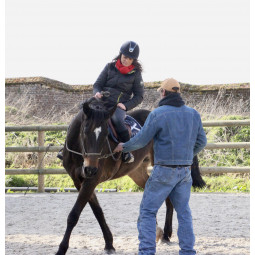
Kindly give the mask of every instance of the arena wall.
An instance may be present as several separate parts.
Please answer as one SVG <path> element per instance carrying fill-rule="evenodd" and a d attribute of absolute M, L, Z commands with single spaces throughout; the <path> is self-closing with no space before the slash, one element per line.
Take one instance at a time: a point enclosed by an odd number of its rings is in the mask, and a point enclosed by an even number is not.
<path fill-rule="evenodd" d="M 7 78 L 5 81 L 5 98 L 9 105 L 22 98 L 36 106 L 33 113 L 38 116 L 47 112 L 67 112 L 74 115 L 78 110 L 79 103 L 92 96 L 92 85 L 70 85 L 54 80 L 42 77 L 29 77 L 27 78 Z M 227 109 L 237 104 L 246 108 L 242 111 L 249 114 L 250 108 L 250 84 L 248 83 L 225 84 L 217 85 L 195 85 L 185 84 L 180 82 L 181 88 L 182 96 L 187 105 L 196 108 L 206 103 L 223 105 L 227 111 L 232 109 Z M 151 110 L 157 106 L 159 99 L 159 95 L 156 90 L 160 85 L 160 81 L 156 82 L 145 82 L 145 89 L 144 102 L 137 107 Z"/>

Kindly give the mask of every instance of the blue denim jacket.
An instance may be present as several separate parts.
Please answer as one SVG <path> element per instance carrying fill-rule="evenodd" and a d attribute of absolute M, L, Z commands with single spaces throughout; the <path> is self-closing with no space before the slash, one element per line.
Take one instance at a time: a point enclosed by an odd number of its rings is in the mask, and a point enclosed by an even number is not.
<path fill-rule="evenodd" d="M 139 133 L 127 142 L 123 144 L 123 152 L 133 151 L 143 147 L 149 143 L 153 138 L 154 144 L 154 164 L 167 165 L 191 165 L 193 161 L 193 157 L 198 153 L 206 146 L 207 140 L 205 132 L 204 132 L 200 116 L 196 110 L 185 105 L 178 107 L 167 105 L 163 105 L 152 111 L 148 116 L 144 125 Z"/>

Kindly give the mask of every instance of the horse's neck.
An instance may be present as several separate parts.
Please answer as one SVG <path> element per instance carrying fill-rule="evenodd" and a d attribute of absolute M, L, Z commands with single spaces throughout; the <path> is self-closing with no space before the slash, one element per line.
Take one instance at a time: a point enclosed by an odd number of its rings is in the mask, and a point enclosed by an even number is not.
<path fill-rule="evenodd" d="M 80 111 L 72 121 L 69 126 L 67 132 L 67 140 L 68 144 L 74 144 L 75 141 L 78 144 L 80 132 L 81 127 L 82 123 L 84 120 L 82 117 L 82 112 Z"/>

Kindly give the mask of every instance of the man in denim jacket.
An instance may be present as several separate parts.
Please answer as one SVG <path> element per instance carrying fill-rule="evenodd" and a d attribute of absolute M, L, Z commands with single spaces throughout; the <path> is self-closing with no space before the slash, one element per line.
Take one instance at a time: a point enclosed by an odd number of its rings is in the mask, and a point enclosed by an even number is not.
<path fill-rule="evenodd" d="M 189 202 L 192 182 L 191 173 L 191 166 L 193 158 L 198 153 L 205 147 L 207 142 L 206 135 L 203 129 L 201 119 L 199 113 L 192 108 L 186 106 L 180 95 L 180 85 L 175 79 L 171 78 L 164 81 L 159 89 L 161 96 L 159 107 L 155 109 L 149 114 L 143 127 L 139 133 L 129 141 L 125 143 L 121 143 L 115 148 L 115 152 L 123 151 L 126 152 L 133 151 L 143 147 L 153 139 L 154 143 L 154 166 L 150 176 L 146 184 L 140 208 L 140 213 L 137 224 L 139 233 L 139 255 L 148 255 L 155 254 L 156 250 L 156 215 L 160 207 L 168 195 L 177 213 L 178 223 L 178 229 L 177 233 L 179 241 L 180 250 L 179 255 L 192 255 L 197 253 L 194 249 L 195 237 L 193 231 L 192 217 Z"/>

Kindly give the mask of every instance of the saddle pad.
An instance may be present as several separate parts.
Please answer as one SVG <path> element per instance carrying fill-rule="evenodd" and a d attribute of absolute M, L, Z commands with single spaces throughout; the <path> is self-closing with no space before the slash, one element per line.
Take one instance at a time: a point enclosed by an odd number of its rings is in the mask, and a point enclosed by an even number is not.
<path fill-rule="evenodd" d="M 125 124 L 129 126 L 131 130 L 131 138 L 133 137 L 141 130 L 142 126 L 132 117 L 128 115 L 126 115 L 125 120 L 124 119 Z M 110 135 L 114 141 L 118 143 L 119 142 L 118 140 L 113 133 L 113 132 L 110 126 L 108 127 Z"/>

